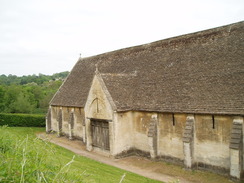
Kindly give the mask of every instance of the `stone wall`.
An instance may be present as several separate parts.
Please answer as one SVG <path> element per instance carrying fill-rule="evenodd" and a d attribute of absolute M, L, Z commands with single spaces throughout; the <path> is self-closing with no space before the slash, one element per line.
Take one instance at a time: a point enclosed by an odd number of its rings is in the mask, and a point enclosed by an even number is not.
<path fill-rule="evenodd" d="M 82 139 L 83 137 L 83 127 L 84 121 L 83 123 L 84 117 L 84 109 L 82 108 L 67 107 L 55 106 L 51 106 L 51 129 L 48 131 L 53 131 L 61 134 L 57 134 L 59 135 L 74 136 L 69 138 L 73 139 L 71 138 L 75 137 L 74 138 Z M 75 114 L 74 115 L 74 124 L 71 129 L 70 121 L 71 113 Z M 59 128 L 59 121 L 61 117 L 61 122 L 60 127 L 62 128 Z M 69 132 L 73 131 L 72 132 L 72 133 Z"/>
<path fill-rule="evenodd" d="M 202 115 L 195 115 L 195 130 L 194 157 L 196 166 L 199 166 L 199 168 L 204 168 L 205 165 L 210 165 L 215 166 L 215 169 L 219 167 L 219 168 L 223 169 L 223 168 L 228 170 L 230 166 L 230 153 L 229 155 L 230 136 L 232 124 L 234 118 L 230 116 L 222 116 Z"/>
<path fill-rule="evenodd" d="M 75 139 L 76 138 L 81 139 L 85 138 L 84 132 L 85 124 L 85 119 L 84 108 L 74 108 L 74 127 L 73 131 Z"/>
<path fill-rule="evenodd" d="M 120 157 L 135 154 L 143 155 L 144 156 L 184 164 L 186 168 L 206 169 L 223 174 L 229 174 L 235 178 L 240 179 L 243 172 L 243 131 L 243 117 L 223 115 L 183 114 L 144 112 L 135 111 L 121 112 L 114 112 L 110 106 L 105 94 L 96 90 L 91 93 L 90 98 L 90 104 L 86 106 L 86 115 L 83 108 L 74 108 L 51 106 L 51 130 L 60 133 L 82 139 L 86 144 L 88 150 L 92 150 L 91 125 L 90 119 L 96 119 L 107 120 L 109 124 L 109 133 L 110 149 L 107 153 L 116 157 Z M 97 106 L 96 99 L 103 108 L 97 111 Z M 72 118 L 74 122 L 72 129 L 71 125 Z"/>
<path fill-rule="evenodd" d="M 57 132 L 58 131 L 57 127 L 58 119 L 58 115 L 59 107 L 53 106 L 51 108 L 51 129 L 52 131 L 56 131 Z"/>
<path fill-rule="evenodd" d="M 163 114 L 159 114 L 158 123 L 158 156 L 162 157 L 163 158 L 171 158 L 180 160 L 184 160 L 183 146 L 183 142 L 182 139 L 185 126 L 186 118 L 186 114 L 174 114 L 167 113 Z"/>
<path fill-rule="evenodd" d="M 135 143 L 134 137 L 134 133 L 133 112 L 129 111 L 131 112 L 125 112 L 117 113 L 116 112 L 113 124 L 114 122 L 115 138 L 114 143 L 116 144 L 114 147 L 114 152 L 112 152 L 116 155 L 121 154 L 126 154 L 131 150 Z"/>
<path fill-rule="evenodd" d="M 71 111 L 71 108 L 67 107 L 62 107 L 62 117 L 63 115 L 62 120 L 62 131 L 63 135 L 64 135 L 68 136 L 69 134 L 69 119 Z"/>
<path fill-rule="evenodd" d="M 150 150 L 148 140 L 148 132 L 150 123 L 152 116 L 155 113 L 137 112 L 133 112 L 133 121 L 132 119 L 134 126 L 133 134 L 134 142 L 133 147 L 136 149 L 147 152 L 151 151 Z"/>
<path fill-rule="evenodd" d="M 117 140 L 115 142 L 114 146 L 116 150 L 114 154 L 118 157 L 134 154 L 137 154 L 147 156 L 150 154 L 151 158 L 161 159 L 175 163 L 184 164 L 186 168 L 192 168 L 210 170 L 222 174 L 230 174 L 230 167 L 234 167 L 232 171 L 233 177 L 240 178 L 243 167 L 242 158 L 243 154 L 242 147 L 242 136 L 237 138 L 235 132 L 237 127 L 233 127 L 233 123 L 237 117 L 233 116 L 223 115 L 180 114 L 164 113 L 142 112 L 137 112 L 124 112 L 116 113 L 115 127 L 116 131 L 114 132 Z M 230 149 L 231 139 L 231 133 L 233 137 L 232 144 L 237 143 L 238 148 Z M 243 123 L 243 117 L 238 117 L 239 123 Z M 239 159 L 237 158 L 239 153 Z"/>

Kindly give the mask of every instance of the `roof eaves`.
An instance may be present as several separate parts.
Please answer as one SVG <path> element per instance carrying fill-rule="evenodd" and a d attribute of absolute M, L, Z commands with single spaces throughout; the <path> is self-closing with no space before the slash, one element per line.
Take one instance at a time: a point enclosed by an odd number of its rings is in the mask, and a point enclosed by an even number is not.
<path fill-rule="evenodd" d="M 124 109 L 120 108 L 122 109 L 117 109 L 117 112 L 127 112 L 131 111 L 148 112 L 152 112 L 167 113 L 171 113 L 188 114 L 194 114 L 211 115 L 231 115 L 240 116 L 244 116 L 244 113 L 236 112 L 212 112 L 200 111 L 186 110 L 188 111 L 172 110 L 159 110 L 147 109 L 137 108 L 139 109 L 133 108 L 122 108 Z"/>

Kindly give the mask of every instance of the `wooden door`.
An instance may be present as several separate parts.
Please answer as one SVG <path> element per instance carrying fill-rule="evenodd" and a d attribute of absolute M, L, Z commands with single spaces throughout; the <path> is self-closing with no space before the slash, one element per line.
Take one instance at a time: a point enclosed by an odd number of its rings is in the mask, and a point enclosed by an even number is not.
<path fill-rule="evenodd" d="M 94 147 L 98 147 L 104 150 L 110 150 L 109 135 L 109 125 L 107 121 L 105 120 L 97 120 L 93 119 L 92 121 L 91 119 L 92 135 L 92 144 Z"/>

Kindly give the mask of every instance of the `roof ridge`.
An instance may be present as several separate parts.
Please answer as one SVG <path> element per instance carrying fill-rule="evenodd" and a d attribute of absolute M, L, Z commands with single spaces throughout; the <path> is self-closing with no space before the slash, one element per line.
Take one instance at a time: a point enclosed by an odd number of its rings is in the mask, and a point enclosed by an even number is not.
<path fill-rule="evenodd" d="M 205 43 L 206 41 L 206 37 L 211 38 L 214 36 L 220 35 L 218 36 L 221 37 L 223 36 L 218 34 L 219 33 L 226 34 L 230 34 L 231 31 L 233 31 L 234 26 L 239 26 L 241 23 L 243 27 L 244 25 L 244 21 L 240 21 L 235 23 L 222 26 L 194 32 L 181 35 L 175 36 L 152 42 L 139 45 L 132 46 L 103 53 L 92 56 L 86 57 L 83 58 L 87 58 L 102 57 L 108 55 L 114 54 L 118 55 L 122 53 L 125 53 L 129 55 L 127 52 L 133 50 L 137 50 L 137 52 L 141 52 L 150 49 L 160 47 L 165 47 L 169 45 L 173 46 L 177 45 L 173 43 L 177 43 L 182 42 L 188 40 L 190 40 L 186 43 L 190 43 L 195 40 L 199 41 L 203 39 Z"/>

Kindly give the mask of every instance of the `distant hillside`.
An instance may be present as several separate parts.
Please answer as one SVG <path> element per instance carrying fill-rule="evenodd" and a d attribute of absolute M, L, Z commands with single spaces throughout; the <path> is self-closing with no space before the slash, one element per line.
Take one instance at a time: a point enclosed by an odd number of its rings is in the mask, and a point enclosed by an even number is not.
<path fill-rule="evenodd" d="M 64 72 L 58 73 L 51 75 L 45 75 L 41 74 L 37 75 L 22 76 L 20 77 L 13 75 L 0 75 L 0 112 L 3 113 L 46 113 L 48 109 L 49 103 L 53 96 L 57 91 L 60 86 L 69 73 L 68 70 Z"/>
<path fill-rule="evenodd" d="M 70 73 L 67 71 L 64 72 L 56 73 L 52 75 L 47 75 L 41 74 L 37 75 L 33 74 L 34 75 L 23 76 L 19 77 L 15 75 L 11 75 L 11 74 L 7 76 L 5 75 L 0 75 L 0 85 L 9 85 L 13 84 L 18 85 L 23 85 L 31 83 L 35 83 L 38 85 L 42 84 L 46 82 L 48 82 L 52 80 L 64 80 L 67 76 Z"/>

